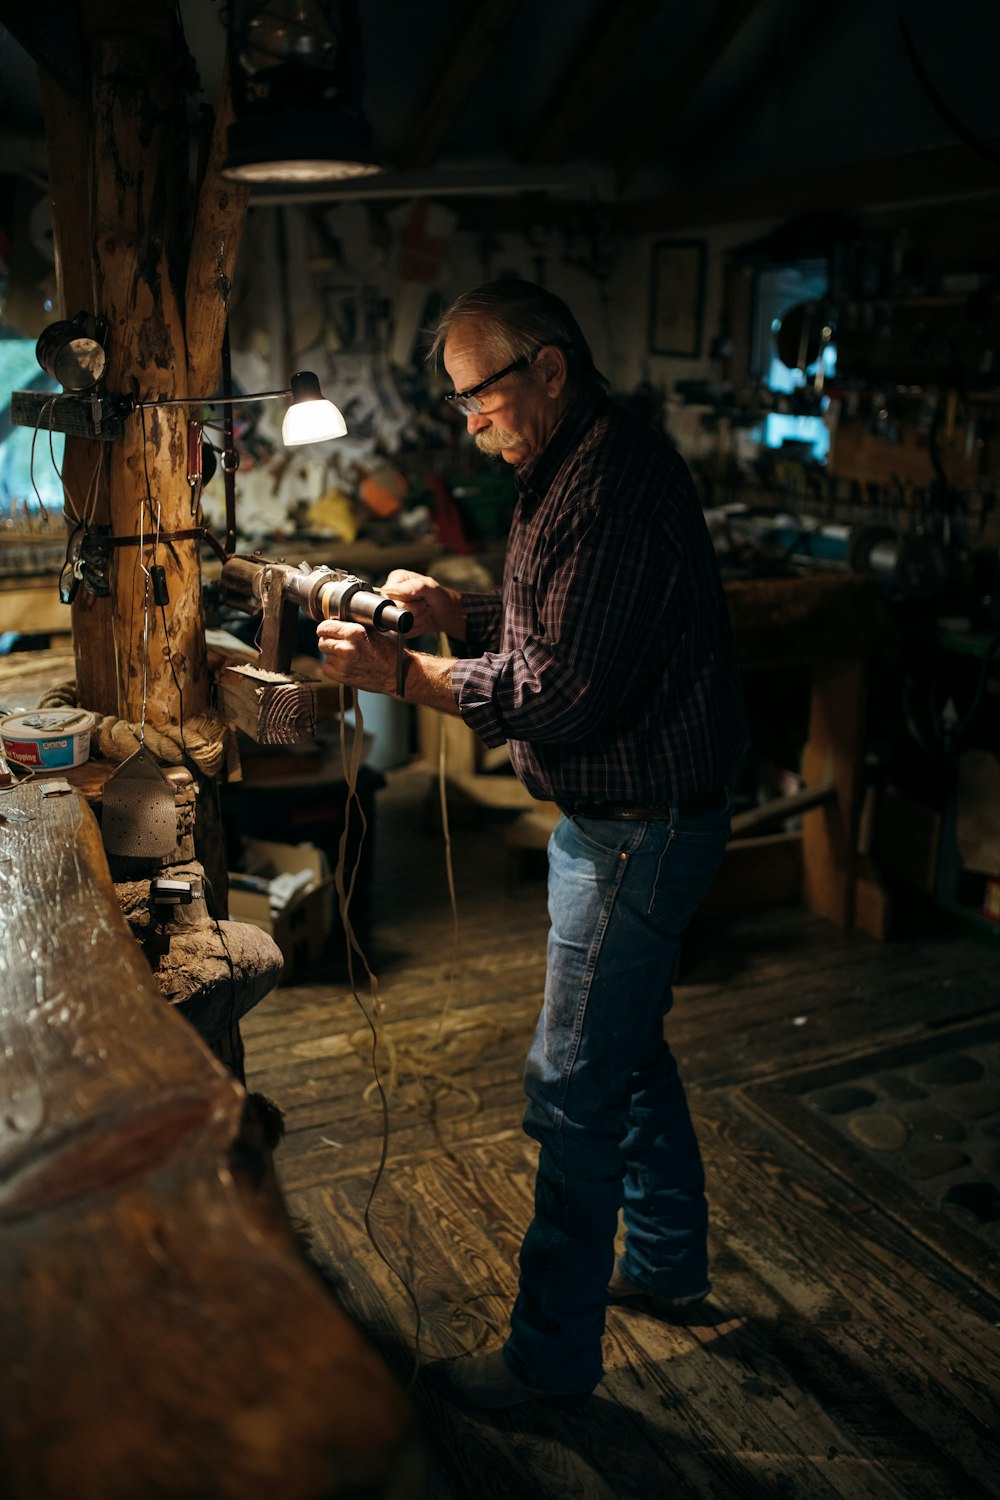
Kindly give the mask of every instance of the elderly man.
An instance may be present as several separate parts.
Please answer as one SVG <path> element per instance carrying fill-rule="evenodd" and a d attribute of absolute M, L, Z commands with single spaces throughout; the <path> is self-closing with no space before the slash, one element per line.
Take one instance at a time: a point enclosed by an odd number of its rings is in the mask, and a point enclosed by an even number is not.
<path fill-rule="evenodd" d="M 497 1410 L 529 1401 L 578 1399 L 592 1391 L 602 1377 L 601 1343 L 607 1301 L 636 1302 L 667 1316 L 709 1294 L 704 1174 L 682 1084 L 663 1034 L 675 959 L 684 931 L 720 864 L 729 831 L 732 789 L 745 734 L 738 668 L 714 552 L 686 466 L 667 441 L 607 397 L 581 329 L 561 299 L 528 282 L 508 279 L 466 293 L 444 314 L 429 358 L 441 357 L 477 447 L 513 466 L 518 497 L 499 594 L 462 594 L 404 570 L 390 574 L 385 591 L 414 611 L 416 632 L 441 631 L 466 647 L 461 660 L 408 652 L 404 699 L 459 715 L 491 747 L 508 741 L 514 770 L 532 796 L 557 803 L 563 813 L 550 840 L 548 965 L 543 1007 L 527 1061 L 525 1131 L 540 1144 L 533 1217 L 521 1249 L 519 1290 L 503 1350 L 432 1364 L 426 1373 L 435 1387 L 465 1405 Z M 337 681 L 388 694 L 397 691 L 395 651 L 387 640 L 348 623 L 324 622 L 317 629 L 326 672 Z M 620 1209 L 626 1226 L 623 1259 L 614 1269 L 614 1242 Z"/>

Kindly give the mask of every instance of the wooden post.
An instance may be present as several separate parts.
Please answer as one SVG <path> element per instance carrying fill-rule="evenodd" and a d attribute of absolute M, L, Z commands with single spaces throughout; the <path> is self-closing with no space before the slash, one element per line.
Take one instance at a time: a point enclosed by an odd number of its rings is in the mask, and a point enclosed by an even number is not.
<path fill-rule="evenodd" d="M 59 315 L 71 319 L 78 311 L 97 312 L 91 234 L 91 132 L 88 112 L 42 69 L 39 80 L 49 151 L 49 178 Z M 80 589 L 73 603 L 71 615 L 79 702 L 106 715 L 118 712 L 111 600 Z M 64 448 L 63 475 L 67 519 L 89 513 L 95 525 L 108 525 L 108 471 L 110 452 L 106 445 L 67 435 Z"/>
<path fill-rule="evenodd" d="M 227 75 L 224 81 L 201 185 L 187 274 L 185 309 L 188 361 L 187 376 L 189 393 L 214 393 L 218 382 L 229 291 L 234 273 L 249 197 L 249 187 L 226 180 L 220 172 L 225 159 L 227 129 L 232 119 L 231 96 Z"/>
<path fill-rule="evenodd" d="M 806 788 L 830 780 L 836 789 L 836 799 L 806 814 L 803 820 L 803 900 L 810 910 L 844 928 L 854 925 L 855 838 L 859 811 L 860 765 L 864 731 L 867 679 L 867 657 L 853 657 L 815 660 L 808 740 L 803 752 L 802 773 Z"/>
<path fill-rule="evenodd" d="M 187 356 L 178 280 L 178 262 L 183 243 L 187 154 L 182 73 L 184 58 L 173 5 L 167 0 L 148 0 L 142 7 L 125 0 L 102 0 L 83 9 L 84 38 L 89 41 L 93 98 L 93 228 L 98 308 L 110 322 L 108 389 L 146 401 L 177 395 L 178 381 L 186 382 Z M 206 706 L 208 689 L 197 540 L 156 543 L 155 533 L 189 530 L 194 522 L 187 478 L 186 409 L 170 408 L 128 418 L 123 439 L 112 446 L 109 468 L 109 507 L 114 545 L 111 572 L 118 712 L 134 722 L 144 711 L 152 722 L 171 723 Z M 156 563 L 165 567 L 169 603 L 157 608 L 146 571 Z"/>
<path fill-rule="evenodd" d="M 248 189 L 227 183 L 221 172 L 230 107 L 226 82 L 191 228 L 188 186 L 188 141 L 184 106 L 186 57 L 171 1 L 94 0 L 82 10 L 85 98 L 80 105 L 42 71 L 62 313 L 83 309 L 103 314 L 110 324 L 107 390 L 145 402 L 171 397 L 209 395 L 216 391 L 226 310 L 248 199 Z M 198 408 L 173 407 L 137 413 L 126 419 L 125 439 L 109 445 L 69 438 L 65 471 L 68 515 L 80 515 L 91 497 L 93 521 L 110 525 L 113 538 L 110 599 L 98 599 L 81 589 L 73 606 L 78 699 L 91 708 L 137 721 L 144 707 L 151 722 L 174 723 L 205 706 L 208 694 L 198 540 L 168 536 L 198 524 L 187 476 L 187 424 Z M 157 605 L 146 572 L 156 563 L 164 568 L 168 602 Z"/>

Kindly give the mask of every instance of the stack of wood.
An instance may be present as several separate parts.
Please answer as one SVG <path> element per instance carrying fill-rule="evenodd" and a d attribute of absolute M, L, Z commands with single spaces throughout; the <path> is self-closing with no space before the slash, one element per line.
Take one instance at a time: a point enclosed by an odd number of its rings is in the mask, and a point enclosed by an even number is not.
<path fill-rule="evenodd" d="M 317 725 L 316 682 L 267 671 L 248 663 L 227 666 L 219 676 L 219 703 L 223 717 L 258 743 L 268 745 L 288 745 L 302 742 L 315 737 Z"/>

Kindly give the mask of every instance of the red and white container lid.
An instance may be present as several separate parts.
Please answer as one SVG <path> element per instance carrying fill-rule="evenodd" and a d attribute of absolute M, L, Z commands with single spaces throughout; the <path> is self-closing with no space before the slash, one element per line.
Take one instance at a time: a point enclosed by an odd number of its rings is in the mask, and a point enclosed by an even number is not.
<path fill-rule="evenodd" d="M 95 717 L 90 711 L 71 707 L 57 707 L 33 710 L 5 716 L 0 721 L 0 744 L 6 760 L 31 770 L 63 769 L 83 764 L 90 756 L 90 736 Z"/>

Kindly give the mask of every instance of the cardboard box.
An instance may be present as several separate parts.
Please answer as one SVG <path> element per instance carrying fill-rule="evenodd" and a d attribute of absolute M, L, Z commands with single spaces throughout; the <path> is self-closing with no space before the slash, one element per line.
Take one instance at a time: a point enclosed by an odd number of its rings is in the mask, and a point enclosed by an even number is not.
<path fill-rule="evenodd" d="M 875 817 L 874 837 L 871 852 L 878 867 L 888 876 L 907 886 L 929 894 L 935 889 L 942 830 L 941 814 L 932 808 L 893 788 L 887 788 L 880 796 Z"/>
<path fill-rule="evenodd" d="M 959 756 L 957 786 L 956 837 L 964 869 L 994 877 L 1000 876 L 1000 757 L 990 750 L 972 750 Z"/>
<path fill-rule="evenodd" d="M 229 913 L 232 920 L 251 923 L 271 935 L 284 956 L 283 982 L 306 974 L 323 958 L 332 929 L 335 900 L 334 884 L 325 854 L 311 844 L 289 845 L 244 837 L 245 873 L 261 883 L 254 889 L 240 888 L 240 873 L 230 873 Z M 309 872 L 311 881 L 280 910 L 272 912 L 270 894 L 266 883 L 283 874 L 296 874 L 304 870 Z"/>

